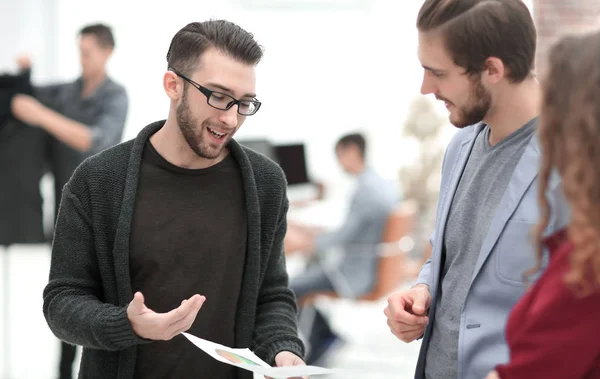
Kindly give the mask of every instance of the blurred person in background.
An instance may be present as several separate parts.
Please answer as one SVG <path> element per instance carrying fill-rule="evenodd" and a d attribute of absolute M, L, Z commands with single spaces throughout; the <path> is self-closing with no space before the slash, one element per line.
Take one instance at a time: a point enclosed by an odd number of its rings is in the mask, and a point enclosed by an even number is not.
<path fill-rule="evenodd" d="M 291 279 L 290 285 L 296 296 L 301 307 L 307 298 L 316 293 L 327 291 L 333 291 L 344 297 L 356 298 L 370 291 L 375 283 L 377 276 L 378 249 L 383 237 L 386 222 L 398 203 L 398 196 L 396 187 L 381 177 L 366 161 L 366 141 L 363 135 L 356 133 L 342 136 L 336 144 L 335 151 L 338 162 L 345 172 L 355 177 L 357 182 L 345 220 L 338 229 L 331 231 L 320 231 L 297 224 L 290 225 L 286 238 L 289 248 L 312 256 L 316 259 L 308 266 L 306 271 Z M 329 327 L 323 317 L 317 312 L 311 330 L 303 331 L 307 337 L 311 348 L 307 358 L 309 364 L 317 362 L 338 338 Z M 339 261 L 332 264 L 329 255 L 340 251 Z"/>
<path fill-rule="evenodd" d="M 510 350 L 510 362 L 498 366 L 488 378 L 515 379 L 535 378 L 554 379 L 600 379 L 600 129 L 600 33 L 596 32 L 589 35 L 565 38 L 552 48 L 549 58 L 549 72 L 544 82 L 544 93 L 540 127 L 540 143 L 542 150 L 542 167 L 540 175 L 539 200 L 543 218 L 537 227 L 538 252 L 536 269 L 547 258 L 544 249 L 549 251 L 550 261 L 545 272 L 513 309 L 507 323 L 506 336 Z M 572 217 L 567 227 L 549 236 L 544 235 L 554 210 L 548 203 L 546 192 L 552 181 L 552 172 L 557 170 L 562 180 L 562 187 L 572 211 Z"/>
<path fill-rule="evenodd" d="M 58 213 L 62 190 L 76 168 L 84 159 L 119 143 L 122 137 L 128 109 L 128 100 L 125 88 L 112 80 L 107 73 L 107 64 L 116 44 L 110 27 L 102 24 L 94 24 L 83 27 L 78 34 L 81 66 L 81 76 L 73 82 L 34 88 L 35 97 L 24 94 L 16 95 L 12 101 L 12 113 L 23 122 L 46 131 L 52 137 L 49 148 L 49 166 L 54 177 L 55 189 L 55 209 Z M 60 379 L 72 378 L 72 366 L 75 355 L 75 346 L 64 342 L 61 344 Z"/>
<path fill-rule="evenodd" d="M 412 288 L 390 296 L 385 312 L 391 332 L 405 343 L 423 338 L 415 375 L 415 379 L 482 379 L 499 363 L 508 362 L 509 353 L 505 338 L 505 327 L 509 312 L 525 292 L 527 286 L 522 270 L 535 265 L 534 246 L 531 242 L 530 231 L 539 221 L 538 178 L 540 155 L 536 132 L 541 102 L 541 88 L 533 73 L 536 44 L 536 30 L 529 10 L 521 0 L 426 0 L 420 10 L 417 21 L 419 43 L 418 55 L 424 70 L 421 93 L 434 95 L 446 103 L 451 123 L 460 129 L 449 144 L 443 160 L 442 177 L 435 229 L 431 239 L 432 253 Z M 546 235 L 563 228 L 569 222 L 569 209 L 564 199 L 559 178 L 553 175 L 546 189 L 549 204 L 554 211 L 544 231 Z"/>
<path fill-rule="evenodd" d="M 122 378 L 211 377 L 223 379 L 251 379 L 252 373 L 220 362 L 203 353 L 180 333 L 186 332 L 229 347 L 248 348 L 270 365 L 285 366 L 303 365 L 304 347 L 297 334 L 295 298 L 289 288 L 283 249 L 288 204 L 284 172 L 271 160 L 240 145 L 232 138 L 246 119 L 256 113 L 261 105 L 256 96 L 256 66 L 264 53 L 252 35 L 237 25 L 224 20 L 189 23 L 175 34 L 167 53 L 167 70 L 162 77 L 164 90 L 169 102 L 168 118 L 146 126 L 134 139 L 100 153 L 82 163 L 65 186 L 55 232 L 49 281 L 44 291 L 44 315 L 53 333 L 66 342 L 84 346 L 79 377 L 92 378 Z"/>

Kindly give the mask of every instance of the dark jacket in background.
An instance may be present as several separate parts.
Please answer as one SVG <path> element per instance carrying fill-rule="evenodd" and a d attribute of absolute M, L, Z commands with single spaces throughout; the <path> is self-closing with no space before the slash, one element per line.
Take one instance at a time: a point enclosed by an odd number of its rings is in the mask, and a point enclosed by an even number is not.
<path fill-rule="evenodd" d="M 11 113 L 10 106 L 13 96 L 18 93 L 34 95 L 30 80 L 30 71 L 25 71 L 17 75 L 0 75 L 0 245 L 5 246 L 18 243 L 40 243 L 46 240 L 43 231 L 42 198 L 40 191 L 40 180 L 44 173 L 47 165 L 49 142 L 49 136 L 44 130 L 24 124 L 13 117 Z"/>

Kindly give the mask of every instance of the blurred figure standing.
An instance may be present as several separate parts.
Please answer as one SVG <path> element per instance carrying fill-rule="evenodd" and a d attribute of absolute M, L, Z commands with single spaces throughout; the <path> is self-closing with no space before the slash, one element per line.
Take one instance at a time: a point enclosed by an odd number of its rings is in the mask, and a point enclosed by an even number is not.
<path fill-rule="evenodd" d="M 119 143 L 121 139 L 128 110 L 128 101 L 125 89 L 110 78 L 107 74 L 106 66 L 115 46 L 114 37 L 110 27 L 102 24 L 94 24 L 83 27 L 79 33 L 79 44 L 82 75 L 73 82 L 35 88 L 36 98 L 23 94 L 15 96 L 12 101 L 12 113 L 20 120 L 30 125 L 40 127 L 53 137 L 50 143 L 50 168 L 55 180 L 55 209 L 58 214 L 62 190 L 77 166 L 86 158 Z M 70 379 L 75 353 L 75 346 L 63 342 L 61 352 L 60 379 Z"/>

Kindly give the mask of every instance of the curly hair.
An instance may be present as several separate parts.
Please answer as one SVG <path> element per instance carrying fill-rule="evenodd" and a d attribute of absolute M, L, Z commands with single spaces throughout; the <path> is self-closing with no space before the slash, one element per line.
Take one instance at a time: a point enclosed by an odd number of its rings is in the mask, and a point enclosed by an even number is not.
<path fill-rule="evenodd" d="M 553 47 L 550 54 L 548 75 L 543 85 L 544 90 L 540 130 L 540 140 L 542 151 L 542 164 L 540 176 L 539 199 L 541 210 L 541 220 L 536 230 L 538 244 L 537 269 L 541 266 L 543 253 L 542 236 L 549 221 L 551 209 L 545 196 L 552 170 L 557 169 L 561 177 L 564 194 L 571 207 L 572 213 L 571 220 L 567 228 L 568 235 L 574 246 L 570 259 L 570 267 L 565 279 L 567 285 L 580 295 L 584 296 L 600 288 L 600 33 L 565 37 Z"/>

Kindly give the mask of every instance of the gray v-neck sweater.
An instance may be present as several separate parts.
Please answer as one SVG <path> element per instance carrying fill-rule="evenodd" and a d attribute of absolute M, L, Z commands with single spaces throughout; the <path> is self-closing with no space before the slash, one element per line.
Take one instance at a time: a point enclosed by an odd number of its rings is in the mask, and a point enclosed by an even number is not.
<path fill-rule="evenodd" d="M 54 334 L 62 340 L 84 347 L 80 370 L 80 378 L 134 378 L 137 345 L 149 342 L 136 336 L 127 318 L 126 307 L 133 297 L 129 265 L 129 239 L 143 149 L 150 136 L 164 125 L 164 120 L 149 125 L 133 140 L 118 145 L 86 160 L 77 169 L 64 189 L 54 237 L 49 283 L 44 291 L 44 315 Z M 248 230 L 247 253 L 235 324 L 235 347 L 249 348 L 268 363 L 273 364 L 275 355 L 282 351 L 290 351 L 302 357 L 304 352 L 302 344 L 297 335 L 295 298 L 289 289 L 283 249 L 288 204 L 284 174 L 276 164 L 265 157 L 243 147 L 232 140 L 228 146 L 234 159 L 239 163 L 244 184 Z M 239 379 L 252 378 L 251 372 L 239 370 Z"/>

